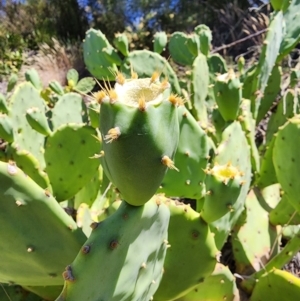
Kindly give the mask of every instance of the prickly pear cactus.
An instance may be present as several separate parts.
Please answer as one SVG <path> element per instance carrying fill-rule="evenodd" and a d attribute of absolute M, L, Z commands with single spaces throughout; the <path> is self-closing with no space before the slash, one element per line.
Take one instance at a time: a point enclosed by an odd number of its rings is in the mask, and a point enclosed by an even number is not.
<path fill-rule="evenodd" d="M 168 242 L 170 248 L 167 253 L 164 265 L 164 271 L 161 283 L 153 299 L 158 301 L 173 300 L 182 296 L 192 289 L 197 287 L 199 283 L 212 273 L 214 269 L 219 256 L 219 252 L 216 247 L 213 235 L 208 226 L 202 219 L 200 214 L 195 211 L 188 205 L 161 197 L 161 198 L 169 208 L 171 214 L 169 227 L 168 231 L 169 235 Z"/>
<path fill-rule="evenodd" d="M 61 275 L 66 264 L 74 258 L 85 240 L 85 236 L 77 226 L 70 216 L 68 216 L 49 192 L 43 189 L 27 176 L 16 166 L 14 162 L 6 163 L 0 162 L 0 218 L 1 222 L 0 233 L 0 258 L 1 262 L 0 277 L 0 282 L 7 283 L 16 283 L 26 286 L 48 286 L 63 285 L 63 280 Z M 10 240 L 9 244 L 3 243 Z"/>
<path fill-rule="evenodd" d="M 115 213 L 100 224 L 95 225 L 91 235 L 72 264 L 67 266 L 64 273 L 65 283 L 64 289 L 57 301 L 76 301 L 89 300 L 93 301 L 102 300 L 121 301 L 132 300 L 139 301 L 150 300 L 157 289 L 162 278 L 164 260 L 168 246 L 168 235 L 167 231 L 169 222 L 170 213 L 167 206 L 154 198 L 143 206 L 136 207 L 123 202 Z"/>

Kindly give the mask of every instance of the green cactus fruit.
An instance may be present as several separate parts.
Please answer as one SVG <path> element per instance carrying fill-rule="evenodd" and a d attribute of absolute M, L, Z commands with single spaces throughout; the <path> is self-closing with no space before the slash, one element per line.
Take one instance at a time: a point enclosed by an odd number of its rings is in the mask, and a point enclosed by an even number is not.
<path fill-rule="evenodd" d="M 114 35 L 116 36 L 115 37 L 113 41 L 114 46 L 122 53 L 125 57 L 129 55 L 129 42 L 127 37 L 125 33 L 118 33 Z"/>
<path fill-rule="evenodd" d="M 192 65 L 195 57 L 198 54 L 198 50 L 196 54 L 196 55 L 194 55 L 195 51 L 194 50 L 195 48 L 199 48 L 199 41 L 197 41 L 197 37 L 194 35 L 188 35 L 182 32 L 177 31 L 171 34 L 169 41 L 168 48 L 172 58 L 176 63 L 183 65 Z M 192 49 L 192 51 L 189 50 Z"/>
<path fill-rule="evenodd" d="M 201 217 L 208 223 L 212 223 L 233 210 L 235 202 L 237 201 L 241 191 L 244 183 L 243 176 L 244 175 L 238 168 L 234 166 L 230 163 L 228 163 L 224 165 L 213 164 L 215 165 L 211 168 L 207 168 L 205 171 L 206 175 L 205 181 L 206 189 L 206 194 L 203 205 L 201 213 Z"/>
<path fill-rule="evenodd" d="M 43 135 L 47 136 L 51 134 L 52 132 L 48 124 L 47 118 L 46 117 L 44 113 L 37 107 L 31 107 L 33 108 L 29 108 L 26 112 L 26 118 L 31 127 L 35 130 Z"/>
<path fill-rule="evenodd" d="M 48 191 L 41 188 L 27 176 L 12 162 L 6 163 L 0 162 L 0 218 L 1 222 L 0 233 L 0 258 L 1 262 L 0 277 L 0 282 L 5 283 L 15 283 L 25 286 L 34 286 L 63 285 L 63 279 L 61 276 L 65 266 L 75 257 L 86 238 L 71 217 L 67 215 L 61 207 Z"/>
<path fill-rule="evenodd" d="M 270 211 L 269 217 L 270 221 L 273 225 L 283 225 L 281 226 L 288 225 L 299 225 L 300 223 L 300 216 L 299 212 L 295 209 L 289 201 L 285 193 L 278 204 L 274 209 Z"/>
<path fill-rule="evenodd" d="M 26 111 L 31 107 L 37 107 L 44 115 L 46 111 L 46 105 L 44 101 L 40 96 L 38 91 L 33 87 L 31 83 L 26 82 L 22 83 L 16 87 L 10 99 L 10 111 L 9 115 L 11 119 L 14 129 L 14 146 L 16 149 L 23 150 L 30 152 L 40 163 L 42 170 L 45 166 L 44 155 L 44 146 L 45 136 L 32 129 L 28 122 L 26 118 Z"/>
<path fill-rule="evenodd" d="M 102 99 L 100 114 L 100 130 L 102 135 L 104 155 L 101 159 L 107 176 L 120 192 L 123 198 L 132 205 L 142 205 L 152 197 L 158 188 L 168 168 L 176 169 L 173 161 L 179 138 L 179 131 L 177 107 L 181 102 L 180 98 L 169 94 L 170 85 L 167 81 L 160 82 L 158 78 L 133 79 L 127 80 L 123 77 L 116 85 L 114 89 L 106 91 L 107 96 Z"/>
<path fill-rule="evenodd" d="M 226 241 L 229 234 L 235 225 L 244 209 L 244 205 L 251 181 L 251 167 L 250 150 L 245 135 L 239 122 L 233 122 L 225 129 L 222 135 L 222 139 L 216 151 L 217 155 L 213 161 L 216 162 L 220 165 L 225 165 L 229 163 L 238 168 L 243 174 L 242 180 L 244 183 L 241 188 L 241 190 L 236 200 L 232 200 L 233 205 L 229 212 L 219 219 L 209 224 L 211 230 L 215 235 L 215 239 L 217 247 L 220 251 Z"/>
<path fill-rule="evenodd" d="M 154 52 L 158 53 L 159 54 L 164 51 L 168 41 L 167 35 L 164 31 L 160 31 L 155 33 L 153 42 Z"/>
<path fill-rule="evenodd" d="M 206 25 L 202 24 L 201 24 L 194 28 L 196 34 L 199 36 L 200 42 L 200 49 L 202 53 L 207 57 L 210 51 L 212 38 L 212 33 L 210 29 Z"/>
<path fill-rule="evenodd" d="M 220 113 L 225 121 L 232 121 L 236 119 L 238 115 L 239 107 L 241 103 L 242 99 L 242 85 L 239 80 L 236 76 L 233 70 L 229 70 L 228 73 L 218 75 L 214 84 L 214 91 L 215 99 L 219 109 Z"/>
<path fill-rule="evenodd" d="M 87 121 L 86 107 L 82 98 L 79 94 L 72 92 L 63 95 L 56 103 L 52 111 L 52 116 L 51 120 L 53 129 L 54 130 L 65 124 L 72 123 L 83 123 Z"/>
<path fill-rule="evenodd" d="M 90 73 L 95 77 L 99 79 L 108 80 L 114 80 L 114 74 L 117 70 L 116 64 L 120 64 L 121 59 L 118 56 L 115 49 L 111 45 L 103 33 L 100 30 L 90 29 L 86 32 L 86 36 L 84 41 L 83 46 L 84 61 Z"/>
<path fill-rule="evenodd" d="M 0 138 L 10 143 L 14 141 L 14 137 L 12 121 L 6 114 L 1 114 L 0 112 Z"/>
<path fill-rule="evenodd" d="M 64 90 L 60 83 L 54 80 L 49 83 L 49 87 L 52 91 L 61 96 L 66 92 Z"/>
<path fill-rule="evenodd" d="M 67 78 L 68 86 L 72 87 L 73 88 L 75 87 L 78 82 L 79 78 L 79 76 L 78 72 L 74 69 L 70 69 L 70 71 L 69 69 L 66 76 Z"/>
<path fill-rule="evenodd" d="M 14 148 L 14 146 L 9 146 L 7 150 L 7 152 L 9 156 L 12 160 L 16 162 L 17 166 L 27 175 L 38 184 L 42 188 L 51 190 L 50 186 L 50 182 L 48 176 L 42 169 L 40 165 L 40 162 L 29 152 L 25 150 L 22 150 Z"/>
<path fill-rule="evenodd" d="M 251 296 L 250 301 L 255 301 L 270 300 L 274 301 L 291 300 L 298 300 L 300 293 L 300 279 L 294 275 L 288 272 L 277 269 L 274 269 L 268 273 L 266 273 L 260 277 L 255 287 Z"/>
<path fill-rule="evenodd" d="M 251 109 L 251 101 L 247 99 L 243 99 L 240 106 L 240 110 L 239 114 L 238 119 L 240 122 L 245 133 L 246 138 L 250 147 L 251 155 L 252 169 L 254 173 L 254 177 L 260 170 L 260 158 L 257 146 L 256 145 L 256 128 L 255 121 L 252 116 Z"/>
<path fill-rule="evenodd" d="M 14 88 L 16 85 L 18 81 L 18 77 L 16 73 L 15 75 L 14 73 L 10 75 L 8 82 L 7 89 L 7 93 L 11 92 Z"/>
<path fill-rule="evenodd" d="M 192 90 L 192 113 L 197 120 L 200 121 L 202 126 L 206 127 L 208 122 L 207 113 L 206 98 L 208 94 L 209 82 L 209 71 L 206 58 L 203 54 L 199 53 L 199 54 L 193 62 L 192 79 L 191 92 Z"/>
<path fill-rule="evenodd" d="M 138 77 L 142 78 L 146 77 L 161 76 L 168 80 L 171 85 L 173 91 L 177 94 L 181 95 L 181 90 L 178 79 L 176 74 L 167 60 L 157 53 L 152 52 L 147 50 L 138 50 L 130 52 L 129 57 L 126 57 L 121 67 L 121 71 L 125 74 L 130 75 L 135 78 L 138 74 Z"/>
<path fill-rule="evenodd" d="M 0 94 L 0 113 L 2 113 L 7 114 L 9 111 L 7 103 L 5 96 L 1 93 Z"/>
<path fill-rule="evenodd" d="M 64 273 L 65 285 L 63 290 L 57 301 L 68 300 L 77 301 L 88 300 L 92 301 L 103 300 L 117 301 L 134 300 L 150 300 L 159 285 L 162 275 L 164 262 L 168 245 L 168 229 L 170 213 L 167 206 L 162 203 L 158 203 L 153 199 L 143 206 L 136 207 L 123 202 L 116 212 L 97 226 L 93 231 L 72 264 L 67 267 Z"/>
<path fill-rule="evenodd" d="M 175 301 L 205 301 L 209 300 L 218 301 L 224 301 L 222 300 L 231 301 L 238 300 L 237 297 L 239 293 L 236 284 L 235 278 L 230 271 L 229 268 L 221 264 L 217 263 L 215 269 L 211 275 L 205 278 L 203 282 L 202 282 L 194 289 L 188 293 L 184 296 Z"/>
<path fill-rule="evenodd" d="M 245 58 L 242 56 L 240 56 L 237 62 L 238 64 L 238 68 L 240 75 L 243 75 L 245 71 L 244 66 L 245 68 Z"/>
<path fill-rule="evenodd" d="M 298 212 L 300 212 L 300 199 L 299 201 L 300 188 L 295 181 L 295 178 L 298 173 L 300 166 L 300 162 L 298 159 L 298 145 L 300 145 L 300 116 L 296 114 L 296 116 L 292 118 L 283 126 L 279 130 L 274 144 L 273 155 L 273 161 L 276 173 L 277 178 L 280 184 L 288 199 Z"/>
<path fill-rule="evenodd" d="M 281 89 L 281 76 L 282 74 L 281 67 L 275 65 L 269 78 L 265 89 L 264 94 L 261 100 L 261 104 L 258 110 L 258 112 L 256 120 L 256 124 L 257 124 L 264 118 L 266 114 L 270 109 L 273 104 L 276 100 L 278 94 L 280 93 Z"/>
<path fill-rule="evenodd" d="M 179 170 L 179 172 L 172 170 L 168 170 L 164 178 L 158 191 L 159 193 L 163 193 L 167 196 L 174 196 L 195 199 L 200 199 L 204 194 L 204 182 L 205 174 L 204 170 L 207 165 L 209 154 L 209 144 L 206 133 L 201 128 L 189 111 L 184 106 L 180 106 L 178 109 L 180 134 L 178 147 L 174 159 L 176 166 Z"/>
<path fill-rule="evenodd" d="M 100 146 L 99 141 L 93 137 L 96 133 L 94 129 L 83 124 L 68 124 L 62 126 L 56 130 L 53 134 L 49 136 L 46 142 L 45 149 L 46 171 L 49 177 L 53 189 L 53 193 L 59 202 L 73 197 L 93 176 L 99 167 L 99 161 L 90 158 L 99 152 Z"/>
<path fill-rule="evenodd" d="M 232 237 L 233 254 L 234 254 L 236 266 L 236 272 L 243 275 L 248 275 L 263 268 L 263 265 L 279 252 L 279 245 L 278 238 L 280 227 L 275 227 L 269 223 L 268 216 L 268 212 L 259 201 L 253 191 L 250 191 L 245 202 L 245 212 L 246 218 L 242 216 L 243 220 L 238 223 L 233 230 Z"/>
<path fill-rule="evenodd" d="M 39 91 L 43 89 L 43 86 L 40 78 L 38 72 L 34 69 L 30 69 L 25 72 L 25 79 L 33 85 Z"/>
<path fill-rule="evenodd" d="M 162 197 L 158 197 L 168 206 L 171 214 L 170 218 L 170 222 L 168 230 L 168 243 L 170 246 L 165 259 L 163 277 L 160 285 L 154 296 L 154 300 L 158 301 L 169 300 L 173 300 L 182 296 L 192 289 L 197 287 L 201 281 L 211 274 L 215 267 L 219 253 L 215 245 L 213 232 L 211 233 L 207 224 L 201 219 L 200 214 L 195 211 L 188 205 Z"/>

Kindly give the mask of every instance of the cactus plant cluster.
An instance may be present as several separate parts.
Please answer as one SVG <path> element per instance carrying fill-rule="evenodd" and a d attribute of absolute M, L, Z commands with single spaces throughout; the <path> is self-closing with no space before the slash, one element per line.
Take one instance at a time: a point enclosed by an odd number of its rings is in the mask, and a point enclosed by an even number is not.
<path fill-rule="evenodd" d="M 99 301 L 160 301 L 239 300 L 243 293 L 251 300 L 296 300 L 300 293 L 299 278 L 282 269 L 299 250 L 299 235 L 300 212 L 298 174 L 300 163 L 298 154 L 300 123 L 298 108 L 299 91 L 297 87 L 298 70 L 292 70 L 288 89 L 281 89 L 281 60 L 300 39 L 300 26 L 292 21 L 299 4 L 299 0 L 273 1 L 274 11 L 258 62 L 247 70 L 242 59 L 236 69 L 228 67 L 221 56 L 211 53 L 211 31 L 204 25 L 198 25 L 190 35 L 175 31 L 170 37 L 161 31 L 154 36 L 154 51 L 146 50 L 129 51 L 127 37 L 119 32 L 111 45 L 101 31 L 92 29 L 87 32 L 83 45 L 85 64 L 98 83 L 95 90 L 93 78 L 79 79 L 75 70 L 70 70 L 67 76 L 68 84 L 65 88 L 51 81 L 47 88 L 42 87 L 37 73 L 33 70 L 27 71 L 26 82 L 18 84 L 13 76 L 6 95 L 0 95 L 0 226 L 0 300 Z M 256 129 L 277 98 L 277 110 L 268 121 L 265 139 L 261 142 L 256 139 Z M 171 60 L 186 67 L 186 77 L 183 81 L 161 54 L 166 49 L 170 51 Z M 226 267 L 224 247 L 232 247 L 231 256 L 235 266 Z M 285 291 L 286 299 L 282 297 L 281 291 Z"/>

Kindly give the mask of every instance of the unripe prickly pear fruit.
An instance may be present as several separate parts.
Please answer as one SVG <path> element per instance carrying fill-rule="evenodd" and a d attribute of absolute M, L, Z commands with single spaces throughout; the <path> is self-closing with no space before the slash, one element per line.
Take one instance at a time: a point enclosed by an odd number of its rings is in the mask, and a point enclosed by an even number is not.
<path fill-rule="evenodd" d="M 173 161 L 179 138 L 179 129 L 177 107 L 181 102 L 181 98 L 170 94 L 169 90 L 170 84 L 166 81 L 160 82 L 156 73 L 151 78 L 137 79 L 125 79 L 122 74 L 117 74 L 115 89 L 107 89 L 101 102 L 100 119 L 100 129 L 104 143 L 103 148 L 104 155 L 101 159 L 104 170 L 111 181 L 118 189 L 126 202 L 136 206 L 145 204 L 155 193 L 161 183 L 168 168 L 176 169 Z"/>
<path fill-rule="evenodd" d="M 239 80 L 235 75 L 234 71 L 232 69 L 227 73 L 217 75 L 216 81 L 214 85 L 214 92 L 216 101 L 220 112 L 222 116 L 225 121 L 232 121 L 236 119 L 238 114 L 239 108 L 242 98 L 242 85 Z"/>

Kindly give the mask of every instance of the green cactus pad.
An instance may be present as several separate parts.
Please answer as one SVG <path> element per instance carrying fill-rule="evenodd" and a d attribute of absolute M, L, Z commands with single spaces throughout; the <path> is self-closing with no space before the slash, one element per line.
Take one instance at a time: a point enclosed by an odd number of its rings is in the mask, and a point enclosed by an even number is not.
<path fill-rule="evenodd" d="M 203 171 L 207 166 L 209 151 L 208 139 L 206 133 L 201 128 L 189 111 L 184 106 L 180 106 L 178 109 L 180 133 L 179 142 L 174 159 L 175 164 L 179 171 L 172 170 L 168 170 L 161 184 L 161 186 L 158 192 L 163 193 L 167 196 L 174 196 L 194 199 L 198 199 L 203 196 L 205 172 Z"/>
<path fill-rule="evenodd" d="M 274 225 L 283 225 L 281 226 L 288 225 L 299 225 L 300 223 L 300 215 L 297 211 L 292 205 L 285 194 L 284 193 L 280 201 L 276 207 L 272 210 L 270 212 L 269 218 L 271 223 Z"/>
<path fill-rule="evenodd" d="M 75 257 L 85 240 L 85 237 L 71 217 L 67 215 L 50 193 L 40 187 L 28 177 L 12 162 L 8 163 L 4 163 L 0 162 L 0 218 L 1 222 L 0 233 L 0 259 L 1 263 L 0 276 L 0 282 L 7 283 L 13 283 L 28 286 L 63 285 L 63 279 L 61 276 L 65 266 Z"/>
<path fill-rule="evenodd" d="M 157 291 L 154 296 L 155 301 L 173 300 L 184 295 L 193 288 L 197 287 L 201 281 L 212 273 L 215 267 L 219 253 L 215 245 L 213 232 L 211 233 L 207 224 L 200 218 L 200 214 L 195 211 L 188 205 L 161 197 L 158 197 L 168 206 L 171 213 L 170 222 L 168 232 L 168 242 L 170 246 L 168 250 L 164 265 L 164 271 L 161 283 Z"/>
<path fill-rule="evenodd" d="M 200 121 L 203 126 L 207 126 L 208 119 L 207 118 L 207 113 L 206 98 L 208 93 L 209 83 L 209 71 L 206 59 L 204 55 L 200 53 L 195 59 L 193 63 L 192 76 L 192 84 L 191 88 L 192 94 L 192 101 L 193 107 L 192 112 L 196 119 Z"/>
<path fill-rule="evenodd" d="M 34 293 L 34 294 L 43 298 L 42 300 L 39 297 L 38 301 L 47 300 L 54 300 L 58 297 L 61 292 L 63 288 L 63 285 L 57 286 L 48 285 L 46 286 L 23 286 L 23 288 L 27 290 L 29 292 Z M 30 298 L 33 298 L 32 294 L 30 294 L 28 295 L 32 297 Z M 27 301 L 35 301 L 31 299 L 30 299 Z M 21 301 L 26 301 L 27 299 L 23 300 Z"/>
<path fill-rule="evenodd" d="M 5 96 L 1 93 L 0 94 L 0 112 L 6 114 L 9 112 L 8 106 L 7 103 Z"/>
<path fill-rule="evenodd" d="M 212 54 L 207 57 L 207 61 L 209 68 L 209 69 L 211 76 L 213 76 L 218 73 L 219 74 L 223 74 L 227 72 L 228 71 L 227 67 L 226 62 L 223 57 L 219 54 Z"/>
<path fill-rule="evenodd" d="M 45 189 L 51 189 L 50 186 L 50 182 L 48 176 L 43 170 L 41 167 L 40 162 L 29 152 L 25 150 L 20 150 L 16 149 L 13 145 L 8 147 L 8 151 L 7 152 L 9 156 L 12 160 L 16 162 L 17 166 L 27 175 L 33 180 L 41 187 Z"/>
<path fill-rule="evenodd" d="M 37 107 L 44 115 L 46 110 L 46 106 L 44 100 L 40 96 L 38 91 L 29 83 L 25 82 L 16 87 L 13 94 L 10 99 L 10 111 L 9 115 L 11 118 L 12 123 L 14 127 L 14 145 L 17 149 L 29 151 L 40 163 L 41 168 L 45 168 L 44 154 L 43 156 L 44 147 L 44 143 L 45 137 L 41 134 L 31 128 L 26 118 L 26 111 L 31 107 Z"/>
<path fill-rule="evenodd" d="M 209 27 L 203 24 L 201 24 L 194 28 L 196 34 L 199 36 L 200 44 L 200 49 L 203 54 L 207 56 L 209 54 L 211 46 L 212 37 L 212 33 Z"/>
<path fill-rule="evenodd" d="M 256 183 L 258 187 L 262 189 L 263 188 L 273 184 L 278 183 L 273 162 L 273 152 L 275 140 L 275 135 L 266 148 L 265 152 L 262 156 L 261 161 L 261 169 L 260 169 L 258 178 L 257 183 Z"/>
<path fill-rule="evenodd" d="M 215 269 L 211 275 L 205 278 L 203 282 L 199 284 L 196 288 L 191 291 L 186 295 L 176 300 L 177 301 L 205 301 L 209 300 L 218 301 L 232 301 L 236 299 L 233 299 L 239 295 L 238 290 L 235 282 L 235 278 L 230 271 L 229 268 L 221 264 L 217 263 Z"/>
<path fill-rule="evenodd" d="M 127 37 L 125 33 L 119 33 L 115 34 L 115 39 L 114 37 L 113 43 L 118 50 L 125 56 L 128 56 L 129 54 L 129 42 Z"/>
<path fill-rule="evenodd" d="M 290 0 L 292 1 L 285 0 L 282 9 L 284 11 L 283 18 L 285 22 L 285 33 L 279 50 L 280 54 L 278 58 L 278 61 L 282 60 L 298 43 L 300 38 L 300 29 L 299 24 L 294 21 L 298 18 L 298 14 L 300 7 L 300 1 L 298 0 Z"/>
<path fill-rule="evenodd" d="M 99 103 L 95 101 L 91 101 L 88 105 L 88 113 L 90 121 L 90 125 L 94 128 L 99 128 L 100 114 L 100 105 Z"/>
<path fill-rule="evenodd" d="M 167 34 L 163 31 L 159 32 L 156 32 L 154 36 L 153 46 L 154 48 L 154 52 L 159 53 L 159 54 L 163 51 L 164 51 L 168 41 Z"/>
<path fill-rule="evenodd" d="M 92 231 L 91 235 L 72 264 L 67 267 L 64 276 L 66 278 L 64 289 L 57 301 L 80 301 L 85 300 L 96 301 L 100 300 L 121 301 L 134 300 L 139 301 L 150 300 L 159 285 L 163 271 L 163 265 L 166 254 L 167 247 L 169 218 L 170 214 L 167 206 L 162 203 L 158 203 L 153 199 L 143 206 L 136 207 L 123 202 L 116 212 L 100 224 Z"/>
<path fill-rule="evenodd" d="M 26 80 L 32 84 L 36 89 L 40 91 L 41 90 L 43 89 L 43 86 L 40 78 L 38 72 L 34 69 L 30 69 L 25 72 L 25 76 Z"/>
<path fill-rule="evenodd" d="M 234 226 L 243 210 L 247 194 L 250 186 L 251 178 L 251 163 L 249 146 L 241 126 L 239 122 L 232 122 L 224 131 L 222 135 L 222 140 L 217 149 L 217 155 L 214 162 L 216 162 L 221 165 L 225 165 L 229 163 L 238 168 L 244 175 L 242 179 L 244 183 L 237 199 L 232 206 L 231 211 L 219 219 L 209 224 L 211 231 L 215 233 L 215 238 L 218 249 L 221 249 L 227 238 L 231 230 Z"/>
<path fill-rule="evenodd" d="M 277 178 L 288 198 L 292 205 L 300 212 L 300 202 L 299 198 L 300 192 L 300 188 L 295 179 L 299 173 L 300 165 L 299 157 L 300 133 L 300 116 L 298 115 L 289 120 L 285 125 L 281 127 L 277 134 L 274 146 L 273 153 L 273 160 Z"/>
<path fill-rule="evenodd" d="M 222 116 L 225 121 L 232 121 L 236 119 L 238 115 L 238 113 L 242 98 L 242 86 L 239 80 L 236 76 L 233 70 L 232 70 L 227 73 L 218 75 L 214 84 L 214 93 L 216 102 L 218 106 L 220 112 Z"/>
<path fill-rule="evenodd" d="M 273 226 L 269 223 L 268 212 L 260 203 L 256 197 L 253 191 L 250 191 L 246 200 L 245 207 L 246 221 L 243 215 L 242 219 L 233 230 L 232 239 L 233 253 L 235 258 L 236 268 L 236 272 L 243 275 L 248 275 L 263 268 L 263 265 L 267 263 L 272 256 L 276 255 L 279 251 L 278 236 L 280 229 Z"/>
<path fill-rule="evenodd" d="M 116 83 L 115 89 L 107 92 L 110 93 L 110 100 L 107 99 L 101 103 L 100 118 L 100 130 L 102 135 L 104 156 L 102 158 L 103 167 L 107 176 L 120 192 L 125 201 L 133 205 L 142 205 L 152 197 L 160 185 L 168 168 L 175 168 L 172 161 L 178 144 L 179 136 L 179 129 L 177 111 L 177 104 L 173 104 L 169 99 L 168 89 L 163 92 L 164 83 L 154 82 L 150 78 L 142 79 L 127 80 L 122 84 Z"/>
<path fill-rule="evenodd" d="M 251 296 L 250 301 L 261 301 L 270 300 L 274 301 L 293 300 L 298 300 L 300 293 L 300 279 L 294 275 L 286 271 L 279 270 L 274 268 L 271 272 L 267 273 L 260 277 L 255 287 Z"/>
<path fill-rule="evenodd" d="M 38 132 L 43 135 L 47 136 L 51 134 L 51 130 L 48 124 L 48 123 L 47 119 L 45 115 L 40 109 L 36 107 L 31 107 L 33 108 L 29 108 L 26 112 L 26 118 L 31 127 Z"/>
<path fill-rule="evenodd" d="M 266 146 L 270 143 L 273 138 L 275 133 L 278 131 L 279 127 L 285 124 L 287 120 L 300 112 L 298 106 L 296 105 L 297 99 L 296 95 L 294 91 L 288 89 L 284 94 L 279 103 L 277 109 L 275 113 L 271 115 L 268 125 L 266 133 Z"/>
<path fill-rule="evenodd" d="M 86 107 L 82 98 L 79 94 L 71 92 L 63 95 L 57 102 L 52 110 L 52 116 L 51 120 L 53 129 L 54 130 L 65 124 L 72 123 L 79 123 L 77 124 L 83 123 L 87 121 L 86 112 Z"/>
<path fill-rule="evenodd" d="M 116 63 L 120 63 L 120 59 L 117 54 L 115 50 L 108 41 L 104 34 L 100 30 L 90 29 L 86 32 L 86 36 L 84 41 L 83 46 L 84 61 L 90 73 L 95 77 L 99 79 L 110 80 L 114 80 L 114 76 L 113 71 L 117 71 Z M 109 57 L 109 52 L 113 56 Z M 113 59 L 115 56 L 115 60 Z"/>
<path fill-rule="evenodd" d="M 215 164 L 212 168 L 208 168 L 205 170 L 206 176 L 207 175 L 205 179 L 206 193 L 203 206 L 201 212 L 201 217 L 209 224 L 219 219 L 223 216 L 232 211 L 235 203 L 238 199 L 242 189 L 244 183 L 243 176 L 244 175 L 238 168 L 234 166 L 230 163 L 223 165 Z"/>
<path fill-rule="evenodd" d="M 253 103 L 253 107 L 252 111 L 255 118 L 257 117 L 258 112 L 261 105 L 262 99 L 271 74 L 276 62 L 279 51 L 280 45 L 282 41 L 285 29 L 283 16 L 282 11 L 277 11 L 271 18 L 266 37 L 261 52 L 257 68 L 256 68 L 257 84 L 253 91 L 254 93 Z M 252 82 L 255 84 L 256 80 Z"/>
<path fill-rule="evenodd" d="M 179 64 L 184 65 L 192 65 L 195 58 L 194 52 L 190 52 L 191 44 L 195 46 L 191 48 L 198 48 L 199 50 L 199 41 L 197 35 L 193 34 L 192 35 L 188 35 L 182 32 L 175 32 L 171 34 L 169 41 L 168 48 L 170 53 L 173 60 Z M 196 56 L 198 53 L 197 51 Z"/>
<path fill-rule="evenodd" d="M 250 147 L 251 155 L 251 157 L 252 169 L 255 174 L 259 172 L 260 170 L 260 158 L 258 150 L 255 139 L 256 131 L 255 121 L 252 116 L 251 109 L 251 101 L 247 99 L 243 99 L 240 106 L 240 112 L 238 118 L 240 122 L 245 133 L 246 138 Z"/>
<path fill-rule="evenodd" d="M 100 145 L 97 139 L 93 137 L 96 133 L 94 129 L 83 124 L 68 124 L 60 127 L 50 136 L 48 137 L 45 148 L 46 171 L 49 177 L 52 187 L 54 196 L 60 201 L 66 200 L 72 197 L 91 179 L 98 169 L 99 164 L 99 160 L 90 158 L 99 152 Z"/>
<path fill-rule="evenodd" d="M 152 52 L 147 50 L 137 50 L 136 51 L 132 51 L 129 55 L 124 61 L 121 67 L 121 71 L 126 74 L 130 74 L 131 70 L 137 73 L 139 77 L 151 77 L 155 74 L 162 75 L 162 77 L 167 79 L 171 83 L 172 89 L 175 93 L 180 94 L 181 90 L 178 79 L 176 74 L 170 65 L 167 60 L 157 53 Z"/>
<path fill-rule="evenodd" d="M 258 110 L 258 112 L 256 120 L 256 124 L 257 124 L 262 120 L 273 104 L 276 100 L 277 96 L 281 90 L 281 78 L 282 74 L 281 67 L 275 65 L 269 78 L 265 89 L 264 94 L 261 100 L 261 104 Z"/>
<path fill-rule="evenodd" d="M 5 114 L 1 114 L 0 112 L 0 138 L 10 143 L 14 141 L 14 138 L 13 127 L 11 119 Z"/>

